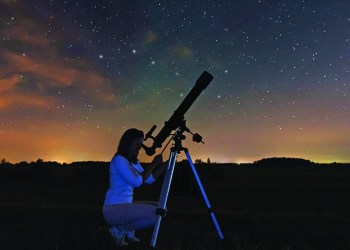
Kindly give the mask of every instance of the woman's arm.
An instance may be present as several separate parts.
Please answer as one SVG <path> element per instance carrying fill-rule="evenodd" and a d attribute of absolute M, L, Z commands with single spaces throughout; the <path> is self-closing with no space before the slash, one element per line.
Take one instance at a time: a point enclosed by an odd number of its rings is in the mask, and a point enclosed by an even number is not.
<path fill-rule="evenodd" d="M 155 167 L 163 162 L 162 155 L 160 154 L 156 156 L 155 157 L 148 168 L 144 171 L 141 173 L 142 179 L 143 182 L 147 181 L 146 180 L 153 171 Z M 157 178 L 154 175 L 152 176 L 155 178 Z"/>
<path fill-rule="evenodd" d="M 163 174 L 163 173 L 166 169 L 168 165 L 168 162 L 165 162 L 163 163 L 155 169 L 152 173 L 153 178 L 156 179 L 161 175 Z"/>

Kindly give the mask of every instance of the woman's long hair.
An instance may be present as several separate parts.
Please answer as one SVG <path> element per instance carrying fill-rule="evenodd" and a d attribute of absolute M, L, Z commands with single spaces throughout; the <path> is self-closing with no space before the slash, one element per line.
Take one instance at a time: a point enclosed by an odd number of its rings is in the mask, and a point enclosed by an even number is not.
<path fill-rule="evenodd" d="M 132 128 L 125 131 L 120 140 L 117 153 L 115 154 L 118 154 L 126 158 L 129 162 L 133 163 L 137 163 L 137 158 L 133 156 L 129 156 L 128 152 L 131 144 L 135 139 L 144 138 L 144 132 L 135 128 Z"/>

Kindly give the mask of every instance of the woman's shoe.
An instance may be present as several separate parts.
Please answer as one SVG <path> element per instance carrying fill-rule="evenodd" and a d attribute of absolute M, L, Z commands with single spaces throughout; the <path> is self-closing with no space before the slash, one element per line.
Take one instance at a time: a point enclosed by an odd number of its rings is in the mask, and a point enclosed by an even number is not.
<path fill-rule="evenodd" d="M 126 240 L 129 242 L 134 242 L 134 243 L 136 242 L 140 242 L 141 240 L 135 236 L 135 231 L 127 231 L 125 235 Z"/>
<path fill-rule="evenodd" d="M 128 244 L 125 240 L 125 233 L 124 231 L 119 229 L 116 227 L 111 227 L 109 230 L 110 233 L 113 239 L 116 244 L 116 245 L 121 246 L 128 246 Z"/>

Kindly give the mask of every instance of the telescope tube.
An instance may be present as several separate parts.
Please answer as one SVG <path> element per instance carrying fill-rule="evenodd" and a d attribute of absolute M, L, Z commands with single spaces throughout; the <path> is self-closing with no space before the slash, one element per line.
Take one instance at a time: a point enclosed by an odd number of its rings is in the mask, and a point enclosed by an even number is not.
<path fill-rule="evenodd" d="M 153 149 L 162 147 L 162 144 L 170 134 L 173 130 L 177 129 L 177 128 L 184 119 L 185 114 L 196 99 L 201 93 L 209 84 L 212 81 L 213 77 L 209 72 L 204 71 L 201 75 L 197 80 L 195 85 L 180 105 L 174 112 L 170 119 L 163 124 L 165 124 L 158 134 L 158 135 L 154 137 L 154 141 L 152 147 Z"/>

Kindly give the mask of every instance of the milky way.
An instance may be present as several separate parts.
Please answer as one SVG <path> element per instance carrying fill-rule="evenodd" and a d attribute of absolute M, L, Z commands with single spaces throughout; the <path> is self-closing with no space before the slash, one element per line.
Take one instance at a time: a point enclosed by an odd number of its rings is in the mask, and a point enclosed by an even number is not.
<path fill-rule="evenodd" d="M 43 160 L 65 162 L 95 160 L 108 161 L 114 155 L 121 134 L 128 128 L 135 127 L 147 132 L 154 124 L 158 126 L 155 135 L 193 87 L 197 79 L 204 70 L 212 74 L 215 78 L 197 99 L 186 114 L 187 124 L 190 129 L 201 134 L 206 144 L 195 144 L 188 135 L 183 144 L 189 148 L 192 158 L 220 162 L 249 162 L 269 157 L 297 157 L 319 162 L 350 162 L 350 3 L 346 1 L 264 1 L 93 1 L 44 1 L 0 0 L 0 157 L 13 162 Z M 143 151 L 139 160 L 150 161 Z"/>

